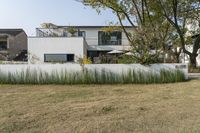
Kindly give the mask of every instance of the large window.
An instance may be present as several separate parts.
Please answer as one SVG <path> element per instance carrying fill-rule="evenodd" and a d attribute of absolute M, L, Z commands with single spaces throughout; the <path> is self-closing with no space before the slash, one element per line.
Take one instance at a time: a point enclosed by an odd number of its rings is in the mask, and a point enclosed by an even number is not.
<path fill-rule="evenodd" d="M 7 50 L 7 41 L 0 41 L 0 50 Z"/>
<path fill-rule="evenodd" d="M 122 33 L 119 31 L 109 32 L 99 31 L 98 34 L 98 39 L 99 45 L 121 45 L 122 41 Z"/>
<path fill-rule="evenodd" d="M 67 62 L 74 62 L 74 54 L 44 54 L 44 62 L 58 62 L 62 63 Z"/>

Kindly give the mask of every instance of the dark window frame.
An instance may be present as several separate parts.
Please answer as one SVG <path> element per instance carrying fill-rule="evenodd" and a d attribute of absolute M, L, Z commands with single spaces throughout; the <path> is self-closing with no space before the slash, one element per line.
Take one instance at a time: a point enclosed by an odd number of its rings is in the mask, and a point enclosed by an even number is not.
<path fill-rule="evenodd" d="M 0 41 L 1 42 L 0 44 L 0 45 L 1 45 L 5 45 L 4 49 L 3 47 L 2 49 L 1 46 L 0 47 L 0 50 L 8 50 L 8 41 L 4 41 Z M 3 43 L 5 44 L 1 44 L 2 43 Z"/>
<path fill-rule="evenodd" d="M 57 63 L 61 63 L 74 62 L 75 60 L 74 56 L 75 58 L 75 54 L 58 54 L 54 53 L 56 54 L 44 54 L 44 62 L 48 62 L 51 63 L 49 62 Z M 66 60 L 64 61 L 47 61 L 47 57 L 46 56 L 48 55 L 62 55 L 66 56 Z M 69 55 L 72 55 L 73 57 L 73 61 L 68 61 L 69 57 L 68 59 Z"/>
<path fill-rule="evenodd" d="M 98 31 L 98 45 L 104 46 L 109 45 L 122 45 L 122 32 L 120 31 L 114 31 L 110 33 L 108 32 L 102 31 Z M 112 33 L 117 33 L 118 34 L 119 32 L 119 35 L 116 35 L 117 39 L 116 37 L 117 40 L 115 44 L 109 43 L 107 42 L 108 43 L 102 43 L 105 41 L 106 41 L 106 40 L 105 40 L 103 41 L 102 39 L 102 35 L 103 33 L 106 38 L 106 35 L 105 34 L 114 34 Z M 112 35 L 108 35 L 107 38 L 111 37 Z M 111 38 L 107 40 L 107 41 L 109 41 L 111 42 Z"/>
<path fill-rule="evenodd" d="M 73 54 L 67 54 L 67 62 L 74 62 L 75 60 L 75 55 Z M 69 57 L 72 56 L 71 58 Z M 71 59 L 72 57 L 72 61 Z"/>
<path fill-rule="evenodd" d="M 86 31 L 78 31 L 78 37 L 86 37 Z"/>

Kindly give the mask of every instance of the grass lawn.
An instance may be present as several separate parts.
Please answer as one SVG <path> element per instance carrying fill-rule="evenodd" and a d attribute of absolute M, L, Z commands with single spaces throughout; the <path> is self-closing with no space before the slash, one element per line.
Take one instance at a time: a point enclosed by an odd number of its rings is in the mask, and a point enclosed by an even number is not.
<path fill-rule="evenodd" d="M 160 132 L 171 132 L 169 133 L 178 132 L 200 132 L 200 80 L 194 80 L 184 83 L 152 85 L 76 85 L 72 86 L 44 85 L 0 85 L 0 132 L 11 132 L 9 133 L 18 132 L 23 133 L 36 132 L 38 133 L 43 132 L 60 133 L 64 132 L 69 133 L 105 133 L 116 132 L 120 133 L 147 132 L 151 132 L 155 133 Z"/>

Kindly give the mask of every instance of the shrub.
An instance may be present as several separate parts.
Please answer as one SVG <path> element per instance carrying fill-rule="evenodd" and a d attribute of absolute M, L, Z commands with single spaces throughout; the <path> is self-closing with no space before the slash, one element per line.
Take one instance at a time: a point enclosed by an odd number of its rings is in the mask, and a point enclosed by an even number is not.
<path fill-rule="evenodd" d="M 73 37 L 74 37 L 76 32 L 77 32 L 77 29 L 74 27 L 68 27 L 67 30 L 71 35 Z"/>
<path fill-rule="evenodd" d="M 189 66 L 189 73 L 200 73 L 200 67 L 197 67 L 195 68 L 190 65 Z"/>
<path fill-rule="evenodd" d="M 185 81 L 184 74 L 179 70 L 161 70 L 159 73 L 145 72 L 130 70 L 126 72 L 120 73 L 106 72 L 108 71 L 102 70 L 101 71 L 95 70 L 89 70 L 73 72 L 69 72 L 66 70 L 59 71 L 54 71 L 50 73 L 44 72 L 39 70 L 32 70 L 28 69 L 23 71 L 14 73 L 5 73 L 1 71 L 0 72 L 0 83 L 3 84 L 129 84 L 127 83 L 142 84 L 163 83 L 169 83 L 180 82 Z"/>
<path fill-rule="evenodd" d="M 131 64 L 136 63 L 136 61 L 132 56 L 128 55 L 124 55 L 122 56 L 120 57 L 122 58 L 118 58 L 118 63 L 121 64 Z"/>

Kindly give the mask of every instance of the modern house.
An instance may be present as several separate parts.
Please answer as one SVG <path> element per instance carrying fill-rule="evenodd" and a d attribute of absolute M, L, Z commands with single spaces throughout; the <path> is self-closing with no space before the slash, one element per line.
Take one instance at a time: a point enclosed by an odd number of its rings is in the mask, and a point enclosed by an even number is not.
<path fill-rule="evenodd" d="M 19 61 L 23 61 L 27 60 L 27 36 L 23 29 L 0 29 L 0 60 L 7 61 L 13 61 L 11 60 Z"/>
<path fill-rule="evenodd" d="M 109 54 L 109 52 L 114 50 L 121 51 L 125 52 L 130 51 L 131 47 L 130 48 L 129 42 L 124 33 L 119 27 L 101 26 L 57 26 L 50 23 L 47 27 L 43 28 L 36 28 L 36 37 L 28 37 L 28 55 L 29 63 L 46 63 L 50 62 L 57 63 L 64 63 L 71 62 L 69 63 L 77 62 L 79 58 L 88 57 L 95 63 L 99 63 L 100 57 L 104 57 L 104 56 Z M 180 62 L 185 63 L 189 63 L 189 58 L 187 54 L 181 53 L 180 58 Z M 199 56 L 197 58 L 197 65 L 200 65 L 200 53 L 198 52 Z M 133 31 L 131 26 L 124 27 L 129 31 Z M 185 48 L 190 51 L 193 49 L 189 45 Z M 107 29 L 112 28 L 111 32 L 106 32 L 106 27 Z"/>
<path fill-rule="evenodd" d="M 130 47 L 129 43 L 125 35 L 119 28 L 110 32 L 105 32 L 104 28 L 110 28 L 107 26 L 58 26 L 51 24 L 46 28 L 36 28 L 36 37 L 28 37 L 28 47 L 29 63 L 33 63 L 56 62 L 77 62 L 78 58 L 89 57 L 95 62 L 99 56 L 106 54 L 111 51 L 115 50 L 128 51 Z M 132 27 L 126 25 L 127 30 L 132 30 Z"/>

